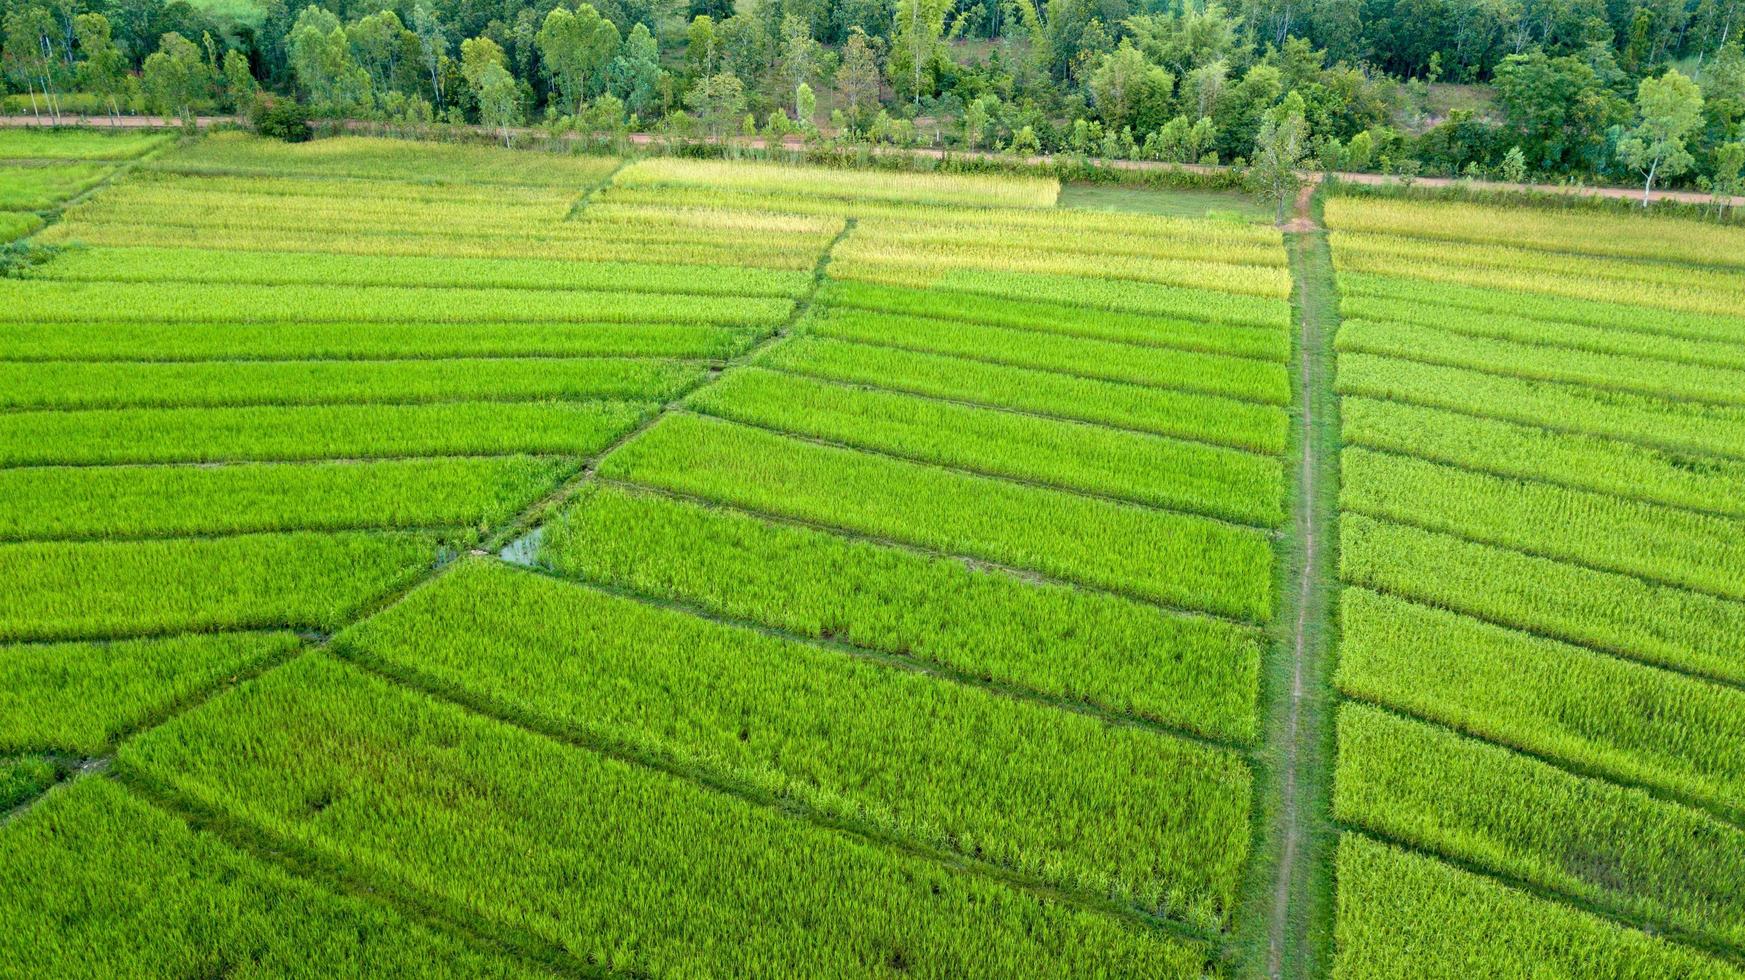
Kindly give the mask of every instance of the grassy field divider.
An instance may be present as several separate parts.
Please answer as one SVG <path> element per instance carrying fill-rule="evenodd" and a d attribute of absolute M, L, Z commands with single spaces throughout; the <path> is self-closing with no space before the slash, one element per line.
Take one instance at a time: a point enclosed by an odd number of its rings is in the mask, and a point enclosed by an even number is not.
<path fill-rule="evenodd" d="M 847 218 L 836 235 L 820 253 L 814 266 L 811 287 L 795 299 L 788 318 L 768 334 L 727 360 L 711 367 L 707 375 L 675 389 L 663 404 L 640 424 L 591 457 L 578 472 L 485 541 L 480 550 L 502 554 L 511 549 L 518 540 L 530 536 L 586 483 L 595 478 L 600 461 L 647 431 L 676 408 L 691 393 L 706 386 L 733 367 L 750 362 L 763 351 L 781 342 L 807 314 L 826 279 L 826 272 L 833 250 L 856 226 L 855 218 Z"/>

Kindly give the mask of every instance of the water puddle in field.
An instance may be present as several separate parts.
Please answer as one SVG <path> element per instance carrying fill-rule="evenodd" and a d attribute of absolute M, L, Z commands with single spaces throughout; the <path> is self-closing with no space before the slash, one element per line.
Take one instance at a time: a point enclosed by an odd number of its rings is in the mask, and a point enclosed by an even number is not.
<path fill-rule="evenodd" d="M 543 526 L 534 528 L 522 536 L 511 541 L 500 550 L 498 557 L 503 561 L 517 565 L 530 567 L 537 563 L 539 549 L 544 533 Z"/>

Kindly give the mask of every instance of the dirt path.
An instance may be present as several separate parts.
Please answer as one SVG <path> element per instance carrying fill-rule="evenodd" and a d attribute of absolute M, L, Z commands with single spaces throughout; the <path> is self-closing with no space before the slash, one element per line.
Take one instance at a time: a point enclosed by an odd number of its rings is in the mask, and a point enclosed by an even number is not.
<path fill-rule="evenodd" d="M 1488 191 L 1524 191 L 1536 193 L 1641 200 L 1643 192 L 1637 188 L 1470 181 L 1455 178 L 1421 177 L 1411 179 L 1412 186 L 1435 188 L 1462 186 Z M 1047 154 L 1019 157 L 985 151 L 889 147 L 869 147 L 872 155 L 967 159 L 1039 165 L 1070 161 Z M 179 128 L 179 122 L 147 116 L 82 116 L 63 114 L 59 125 L 130 129 Z M 1220 165 L 1184 164 L 1116 159 L 1099 161 L 1100 167 L 1131 171 L 1176 171 L 1206 174 L 1226 174 L 1233 168 Z M 1715 199 L 1705 192 L 1685 190 L 1655 190 L 1649 200 L 1696 204 L 1712 203 Z M 1328 175 L 1341 182 L 1373 186 L 1402 184 L 1399 177 L 1372 173 L 1338 172 Z M 26 115 L 0 115 L 0 127 L 53 126 L 49 118 Z M 634 146 L 660 145 L 666 138 L 655 134 L 643 132 L 629 134 L 627 140 Z M 201 116 L 196 119 L 197 128 L 241 122 L 236 116 Z M 750 149 L 762 150 L 772 148 L 765 138 L 733 139 L 732 143 Z M 551 139 L 543 129 L 511 128 L 512 136 Z M 364 121 L 350 121 L 347 128 L 363 132 L 380 131 L 380 124 Z M 800 137 L 789 137 L 780 145 L 797 152 L 806 148 Z M 1310 189 L 1320 182 L 1323 174 L 1305 171 L 1303 178 Z M 1729 198 L 1729 206 L 1745 208 L 1745 195 Z M 477 126 L 467 127 L 480 134 L 494 135 L 497 131 Z"/>
<path fill-rule="evenodd" d="M 1324 355 L 1327 324 L 1322 320 L 1330 298 L 1325 293 L 1331 271 L 1324 262 L 1325 237 L 1313 214 L 1314 182 L 1307 182 L 1297 197 L 1294 217 L 1288 225 L 1301 328 L 1298 368 L 1302 416 L 1295 532 L 1299 545 L 1294 599 L 1296 603 L 1288 644 L 1290 658 L 1289 679 L 1282 719 L 1277 729 L 1277 865 L 1267 926 L 1266 976 L 1275 980 L 1305 974 L 1311 952 L 1309 933 L 1318 906 L 1311 866 L 1311 808 L 1320 794 L 1310 783 L 1321 764 L 1321 722 L 1311 687 L 1321 673 L 1328 596 L 1322 554 L 1322 497 L 1326 490 L 1327 464 L 1316 427 L 1328 425 L 1320 399 L 1326 385 Z"/>

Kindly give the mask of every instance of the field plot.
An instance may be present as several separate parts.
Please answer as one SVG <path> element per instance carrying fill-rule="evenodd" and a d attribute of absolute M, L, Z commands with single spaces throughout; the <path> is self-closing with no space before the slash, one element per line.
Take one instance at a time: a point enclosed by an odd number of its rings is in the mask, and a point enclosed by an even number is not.
<path fill-rule="evenodd" d="M 48 132 L 26 129 L 0 130 L 0 245 L 24 237 L 42 228 L 48 216 L 70 199 L 110 177 L 125 162 L 152 152 L 168 143 L 172 137 L 150 133 L 112 134 L 86 131 Z"/>
<path fill-rule="evenodd" d="M 297 953 L 325 972 L 392 974 L 437 958 L 464 975 L 1208 977 L 1237 963 L 1254 854 L 1263 661 L 1270 655 L 1292 401 L 1290 279 L 1278 231 L 1228 220 L 1059 209 L 1053 180 L 832 170 L 666 159 L 630 163 L 347 138 L 288 147 L 222 134 L 175 147 L 74 206 L 34 239 L 60 250 L 0 286 L 0 579 L 20 583 L 0 612 L 0 749 L 11 794 L 41 798 L 0 829 L 0 855 L 60 891 L 40 906 L 23 887 L 0 888 L 0 913 L 31 937 L 0 969 L 173 974 L 220 971 L 243 955 L 269 974 Z M 1733 785 L 1710 764 L 1681 776 L 1714 794 Z M 184 883 L 160 903 L 139 896 L 169 880 Z M 102 759 L 107 774 L 70 774 L 79 759 Z"/>
<path fill-rule="evenodd" d="M 1463 205 L 1333 198 L 1326 207 L 1344 320 L 1335 343 L 1343 418 L 1339 694 L 1333 814 L 1340 827 L 1334 974 L 1350 978 L 1446 976 L 1739 977 L 1745 969 L 1745 502 L 1745 291 L 1738 266 L 1745 232 L 1665 218 L 1534 212 Z"/>

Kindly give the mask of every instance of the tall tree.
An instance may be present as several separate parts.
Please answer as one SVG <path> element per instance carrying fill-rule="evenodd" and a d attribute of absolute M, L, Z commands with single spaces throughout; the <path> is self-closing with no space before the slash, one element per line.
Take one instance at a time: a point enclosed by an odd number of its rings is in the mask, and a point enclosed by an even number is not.
<path fill-rule="evenodd" d="M 31 97 L 33 112 L 37 111 L 36 93 L 40 90 L 52 118 L 58 125 L 60 116 L 55 80 L 61 69 L 54 47 L 58 32 L 53 15 L 40 5 L 14 7 L 5 13 L 3 52 L 6 74 L 24 84 Z"/>
<path fill-rule="evenodd" d="M 631 30 L 610 68 L 614 89 L 622 99 L 630 113 L 645 114 L 655 107 L 661 96 L 661 81 L 666 72 L 661 68 L 658 42 L 645 24 L 638 23 Z"/>
<path fill-rule="evenodd" d="M 85 57 L 78 67 L 78 78 L 81 89 L 109 102 L 112 118 L 119 118 L 119 100 L 127 89 L 127 63 L 125 57 L 113 40 L 111 25 L 104 15 L 96 12 L 77 15 L 75 26 L 79 49 Z"/>
<path fill-rule="evenodd" d="M 521 123 L 519 92 L 514 78 L 502 64 L 494 62 L 484 66 L 471 83 L 479 105 L 481 123 L 488 127 L 497 129 L 505 147 L 510 146 L 512 139 L 511 128 Z"/>
<path fill-rule="evenodd" d="M 1695 162 L 1684 141 L 1702 124 L 1703 95 L 1695 83 L 1675 69 L 1668 69 L 1662 77 L 1645 79 L 1640 83 L 1636 103 L 1636 124 L 1616 147 L 1620 158 L 1645 176 L 1643 206 L 1648 205 L 1653 185 L 1658 178 L 1675 176 L 1686 171 Z"/>
<path fill-rule="evenodd" d="M 157 114 L 167 120 L 172 116 L 178 117 L 186 128 L 195 126 L 195 104 L 211 87 L 210 72 L 198 46 L 178 33 L 171 32 L 163 35 L 158 51 L 146 58 L 143 67 L 143 84 L 148 105 Z"/>
<path fill-rule="evenodd" d="M 1274 204 L 1276 222 L 1284 224 L 1287 207 L 1291 204 L 1300 185 L 1299 170 L 1308 152 L 1308 129 L 1304 116 L 1304 104 L 1300 95 L 1293 91 L 1280 103 L 1264 113 L 1255 139 L 1249 174 L 1250 181 L 1262 198 Z"/>
<path fill-rule="evenodd" d="M 793 94 L 795 118 L 800 118 L 798 103 L 798 93 L 800 86 L 807 84 L 812 78 L 821 46 L 813 39 L 809 23 L 800 17 L 788 15 L 782 21 L 782 41 L 778 65 L 778 74 L 786 84 L 787 90 Z"/>
<path fill-rule="evenodd" d="M 308 94 L 312 108 L 316 113 L 338 118 L 350 115 L 368 104 L 371 88 L 368 74 L 352 58 L 349 37 L 336 15 L 322 7 L 309 5 L 299 15 L 288 40 L 288 60 L 298 82 Z"/>
<path fill-rule="evenodd" d="M 620 48 L 621 40 L 616 27 L 590 4 L 584 3 L 573 13 L 561 5 L 552 9 L 539 29 L 536 40 L 545 69 L 573 113 L 579 114 L 598 80 L 603 80 L 607 67 Z"/>
<path fill-rule="evenodd" d="M 877 110 L 881 85 L 876 42 L 858 27 L 850 30 L 844 49 L 842 63 L 836 75 L 846 118 L 851 128 L 858 130 L 864 129 L 872 113 Z"/>
<path fill-rule="evenodd" d="M 937 65 L 945 56 L 945 18 L 952 6 L 952 0 L 897 0 L 893 25 L 892 48 L 888 65 L 894 88 L 910 97 L 918 107 L 922 96 L 934 94 Z"/>
<path fill-rule="evenodd" d="M 448 43 L 445 33 L 438 19 L 426 6 L 419 4 L 413 10 L 413 29 L 417 37 L 425 70 L 430 79 L 434 103 L 439 110 L 445 105 L 445 93 L 441 70 L 443 61 L 447 59 Z"/>

